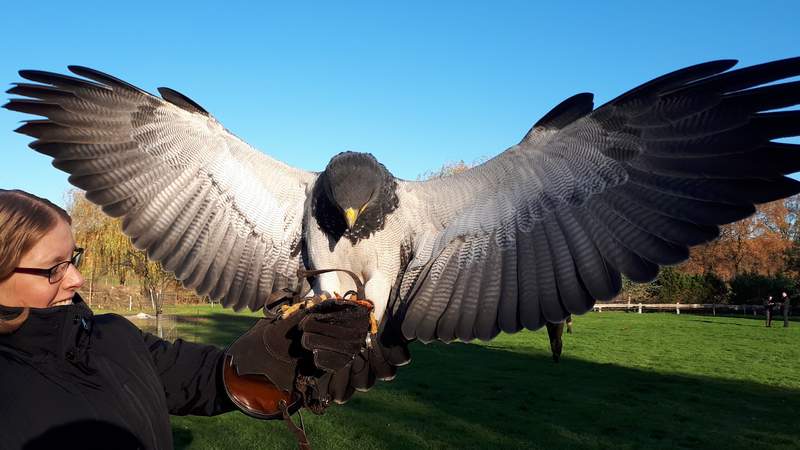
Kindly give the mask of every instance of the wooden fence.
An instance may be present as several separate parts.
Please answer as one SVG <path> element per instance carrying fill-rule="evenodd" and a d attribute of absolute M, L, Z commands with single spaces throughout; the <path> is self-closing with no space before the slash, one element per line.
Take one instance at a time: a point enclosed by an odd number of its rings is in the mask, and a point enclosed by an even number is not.
<path fill-rule="evenodd" d="M 765 313 L 765 306 L 756 304 L 744 305 L 718 304 L 654 304 L 632 303 L 596 303 L 592 310 L 597 312 L 610 311 L 621 311 L 641 313 L 646 312 L 673 312 L 679 315 L 681 312 L 700 313 L 709 313 L 715 316 L 717 313 L 746 315 L 749 314 L 756 315 Z M 782 316 L 782 308 L 779 304 L 772 310 L 776 318 Z M 791 315 L 797 307 L 792 305 L 790 312 Z"/>

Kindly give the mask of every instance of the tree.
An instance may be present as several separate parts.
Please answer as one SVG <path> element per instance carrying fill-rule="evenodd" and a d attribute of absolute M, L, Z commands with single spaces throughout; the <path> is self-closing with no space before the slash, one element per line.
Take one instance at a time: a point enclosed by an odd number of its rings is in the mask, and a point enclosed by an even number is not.
<path fill-rule="evenodd" d="M 163 337 L 162 320 L 164 297 L 165 299 L 164 290 L 171 282 L 174 283 L 176 278 L 170 273 L 165 271 L 159 262 L 152 261 L 148 259 L 145 252 L 134 249 L 129 255 L 129 259 L 132 272 L 140 279 L 142 294 L 149 299 L 156 316 L 156 325 L 159 337 Z"/>
<path fill-rule="evenodd" d="M 447 162 L 443 164 L 441 168 L 437 170 L 433 170 L 425 172 L 417 177 L 417 180 L 426 180 L 442 178 L 462 173 L 488 160 L 488 157 L 483 156 L 470 163 L 467 163 L 463 160 Z"/>
<path fill-rule="evenodd" d="M 709 243 L 692 249 L 690 260 L 681 267 L 683 271 L 693 274 L 702 274 L 713 272 L 729 280 L 743 273 L 757 273 L 772 277 L 785 271 L 786 263 L 786 252 L 792 246 L 791 235 L 796 233 L 788 206 L 798 199 L 794 197 L 785 201 L 781 200 L 760 205 L 754 215 L 740 221 L 720 227 L 720 237 Z"/>
<path fill-rule="evenodd" d="M 657 301 L 660 287 L 657 283 L 653 282 L 647 283 L 639 283 L 631 281 L 628 277 L 622 275 L 622 289 L 620 294 L 614 302 L 620 301 L 628 303 L 651 303 Z"/>
<path fill-rule="evenodd" d="M 764 302 L 767 296 L 771 295 L 777 300 L 782 291 L 793 292 L 797 285 L 796 281 L 789 278 L 782 274 L 772 277 L 770 277 L 755 273 L 744 273 L 733 278 L 730 282 L 732 293 L 731 302 L 735 304 L 760 304 Z"/>
<path fill-rule="evenodd" d="M 84 259 L 84 267 L 88 268 L 89 280 L 89 305 L 93 301 L 94 287 L 97 277 L 107 275 L 114 276 L 123 286 L 126 282 L 130 269 L 129 255 L 135 251 L 129 239 L 121 231 L 121 221 L 107 216 L 95 205 L 88 201 L 82 191 L 72 190 L 68 210 L 72 219 L 76 242 L 81 246 L 87 249 Z"/>

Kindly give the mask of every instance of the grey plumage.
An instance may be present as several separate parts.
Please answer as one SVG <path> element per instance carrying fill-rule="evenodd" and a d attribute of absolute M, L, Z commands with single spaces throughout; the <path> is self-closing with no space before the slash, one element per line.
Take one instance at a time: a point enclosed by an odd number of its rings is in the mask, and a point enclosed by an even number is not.
<path fill-rule="evenodd" d="M 332 391 L 338 401 L 394 375 L 396 366 L 408 362 L 407 341 L 491 339 L 499 333 L 537 328 L 589 310 L 596 300 L 609 300 L 621 290 L 621 273 L 639 282 L 654 279 L 660 266 L 685 261 L 690 247 L 716 238 L 719 226 L 752 215 L 755 205 L 800 192 L 800 183 L 784 176 L 800 169 L 798 145 L 772 141 L 800 134 L 800 111 L 769 111 L 800 104 L 800 81 L 771 84 L 800 74 L 800 57 L 734 70 L 735 60 L 714 61 L 689 67 L 652 80 L 595 109 L 588 92 L 563 101 L 534 125 L 521 141 L 492 159 L 459 175 L 419 182 L 397 180 L 370 156 L 343 153 L 332 160 L 335 171 L 318 174 L 295 169 L 258 152 L 225 129 L 200 105 L 176 91 L 161 87 L 162 100 L 114 77 L 74 65 L 69 70 L 82 78 L 37 71 L 20 71 L 31 83 L 18 83 L 8 91 L 17 95 L 5 107 L 47 118 L 29 121 L 17 130 L 36 138 L 31 147 L 54 158 L 53 165 L 70 173 L 70 180 L 112 216 L 123 217 L 124 232 L 152 258 L 160 261 L 187 286 L 235 308 L 260 308 L 271 292 L 296 285 L 296 268 L 350 268 L 363 276 L 382 322 L 380 344 L 373 353 L 361 355 L 347 371 L 331 377 Z M 352 287 L 350 280 L 327 273 L 314 282 L 314 290 L 343 292 Z M 363 193 L 347 184 L 349 172 L 376 171 Z M 352 232 L 344 230 L 343 209 L 355 223 Z"/>
<path fill-rule="evenodd" d="M 402 326 L 405 337 L 424 340 L 490 338 L 500 329 L 507 331 L 541 327 L 546 321 L 558 322 L 571 313 L 581 314 L 591 308 L 595 299 L 608 300 L 621 290 L 620 272 L 637 281 L 649 281 L 657 275 L 659 265 L 679 263 L 688 257 L 688 247 L 716 238 L 718 226 L 752 215 L 753 205 L 798 193 L 798 182 L 783 176 L 800 169 L 800 154 L 795 144 L 774 143 L 769 140 L 800 134 L 800 111 L 762 112 L 797 104 L 800 100 L 797 82 L 761 87 L 756 86 L 800 74 L 800 59 L 794 58 L 728 72 L 734 61 L 717 61 L 687 68 L 651 81 L 593 111 L 590 94 L 580 94 L 563 102 L 540 120 L 520 142 L 488 162 L 454 177 L 404 185 L 408 193 L 432 205 L 444 205 L 429 212 L 435 223 L 442 223 L 433 248 L 429 271 L 414 281 L 420 286 L 412 296 L 403 299 L 409 307 Z M 496 280 L 498 270 L 507 276 L 497 310 L 492 296 L 483 297 L 480 291 L 468 290 L 445 306 L 432 301 L 440 283 L 449 288 L 455 273 L 471 274 L 452 288 L 458 290 L 468 281 L 483 286 Z M 487 311 L 498 311 L 496 322 L 482 317 L 467 334 L 465 324 L 455 336 L 447 325 L 430 334 L 428 321 L 448 325 L 454 306 L 464 324 L 470 323 L 475 300 Z M 487 237 L 500 249 L 489 253 Z M 453 255 L 448 250 L 455 241 L 460 242 Z M 475 267 L 493 267 L 494 271 L 475 271 Z M 441 264 L 437 261 L 459 261 L 459 265 Z"/>

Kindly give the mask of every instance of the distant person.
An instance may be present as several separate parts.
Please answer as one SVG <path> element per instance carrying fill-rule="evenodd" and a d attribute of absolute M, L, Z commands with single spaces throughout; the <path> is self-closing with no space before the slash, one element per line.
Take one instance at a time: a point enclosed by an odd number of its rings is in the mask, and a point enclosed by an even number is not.
<path fill-rule="evenodd" d="M 771 327 L 772 318 L 773 314 L 773 308 L 775 305 L 775 303 L 772 296 L 770 295 L 767 299 L 765 303 L 766 325 L 766 327 Z"/>

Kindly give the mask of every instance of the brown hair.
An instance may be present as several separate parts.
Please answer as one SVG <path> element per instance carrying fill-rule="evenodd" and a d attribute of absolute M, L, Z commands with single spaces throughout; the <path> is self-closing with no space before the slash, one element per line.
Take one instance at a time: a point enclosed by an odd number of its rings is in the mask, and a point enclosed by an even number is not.
<path fill-rule="evenodd" d="M 20 190 L 8 190 L 0 189 L 0 282 L 10 277 L 24 254 L 30 250 L 44 235 L 55 227 L 60 219 L 71 225 L 71 218 L 65 210 L 47 200 Z M 0 317 L 0 334 L 8 334 L 18 329 L 27 318 L 30 310 L 26 307 L 18 317 L 7 320 Z"/>

